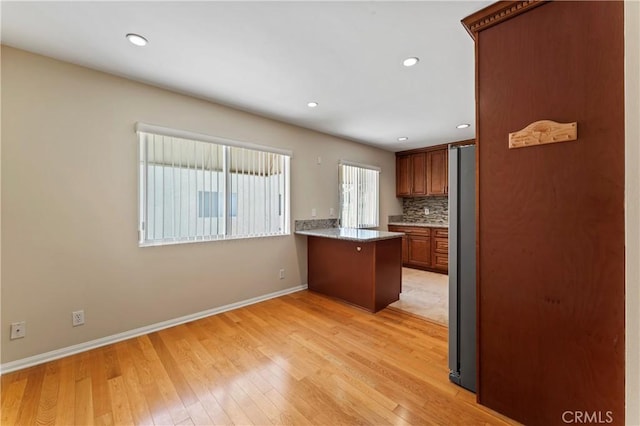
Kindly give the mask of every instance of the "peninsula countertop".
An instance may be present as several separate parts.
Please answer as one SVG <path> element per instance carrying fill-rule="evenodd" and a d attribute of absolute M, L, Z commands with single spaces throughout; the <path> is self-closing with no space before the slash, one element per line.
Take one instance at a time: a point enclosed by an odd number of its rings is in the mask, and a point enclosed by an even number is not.
<path fill-rule="evenodd" d="M 308 236 L 328 238 L 361 242 L 369 242 L 397 238 L 403 237 L 404 233 L 398 232 L 392 232 L 363 229 L 349 228 L 329 228 L 325 229 L 315 229 L 311 230 L 295 231 L 295 234 Z"/>

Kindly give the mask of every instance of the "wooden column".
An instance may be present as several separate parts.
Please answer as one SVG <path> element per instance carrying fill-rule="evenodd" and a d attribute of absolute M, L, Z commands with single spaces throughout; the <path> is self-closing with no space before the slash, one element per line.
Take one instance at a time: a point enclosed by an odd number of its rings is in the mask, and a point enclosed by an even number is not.
<path fill-rule="evenodd" d="M 564 424 L 562 422 L 624 424 L 624 56 L 623 2 L 544 2 L 500 2 L 463 20 L 476 42 L 478 194 L 478 402 L 529 425 Z M 509 134 L 541 120 L 578 124 L 577 141 L 509 149 Z"/>

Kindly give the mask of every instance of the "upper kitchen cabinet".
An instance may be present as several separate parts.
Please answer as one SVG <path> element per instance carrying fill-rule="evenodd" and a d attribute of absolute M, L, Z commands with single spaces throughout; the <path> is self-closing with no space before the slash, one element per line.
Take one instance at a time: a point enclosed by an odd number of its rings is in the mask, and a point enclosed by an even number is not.
<path fill-rule="evenodd" d="M 396 197 L 411 197 L 445 195 L 448 193 L 447 183 L 448 179 L 447 168 L 448 148 L 440 146 L 434 149 L 433 147 L 409 152 L 401 152 L 396 154 Z"/>
<path fill-rule="evenodd" d="M 427 195 L 426 158 L 425 153 L 419 153 L 411 155 L 412 174 L 411 172 L 412 192 L 412 196 L 418 196 Z"/>
<path fill-rule="evenodd" d="M 427 194 L 427 181 L 425 173 L 426 165 L 426 155 L 423 151 L 419 153 L 401 155 L 397 155 L 396 160 L 396 192 L 398 197 L 423 196 Z"/>
<path fill-rule="evenodd" d="M 426 161 L 427 165 L 426 182 L 427 186 L 426 195 L 448 195 L 448 148 L 426 152 Z"/>
<path fill-rule="evenodd" d="M 396 191 L 397 197 L 411 196 L 412 182 L 411 178 L 412 172 L 411 155 L 396 155 Z"/>

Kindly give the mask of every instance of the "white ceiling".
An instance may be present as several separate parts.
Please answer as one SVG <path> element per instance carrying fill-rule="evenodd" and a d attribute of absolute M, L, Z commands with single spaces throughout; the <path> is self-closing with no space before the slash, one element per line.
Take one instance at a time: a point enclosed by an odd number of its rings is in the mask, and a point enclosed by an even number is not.
<path fill-rule="evenodd" d="M 188 94 L 286 122 L 394 151 L 474 138 L 475 131 L 473 42 L 460 23 L 461 19 L 491 3 L 486 1 L 466 2 L 399 1 L 379 2 L 344 1 L 340 2 L 242 2 L 2 2 L 1 43 Z M 131 45 L 124 37 L 132 31 L 149 39 L 149 44 L 142 48 Z M 402 60 L 410 56 L 420 57 L 419 65 L 409 68 L 402 66 Z M 459 123 L 470 123 L 471 127 L 463 130 L 455 129 Z M 305 105 L 316 100 L 320 105 L 313 110 Z M 397 142 L 400 136 L 409 136 L 408 142 Z"/>

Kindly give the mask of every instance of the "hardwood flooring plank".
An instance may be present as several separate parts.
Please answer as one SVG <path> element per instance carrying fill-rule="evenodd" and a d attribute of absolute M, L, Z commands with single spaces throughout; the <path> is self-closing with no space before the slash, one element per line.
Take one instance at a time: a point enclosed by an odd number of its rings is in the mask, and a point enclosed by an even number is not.
<path fill-rule="evenodd" d="M 151 371 L 151 363 L 147 358 L 142 348 L 141 341 L 147 337 L 143 336 L 124 342 L 127 346 L 131 360 L 134 366 L 140 392 L 141 392 L 154 425 L 173 425 L 174 423 L 168 409 L 163 395 L 160 391 Z M 124 361 L 123 367 L 126 372 L 126 361 Z"/>
<path fill-rule="evenodd" d="M 233 424 L 240 425 L 249 425 L 254 424 L 245 413 L 242 408 L 231 395 L 230 388 L 226 387 L 223 389 L 217 389 L 213 392 L 213 396 L 229 418 Z"/>
<path fill-rule="evenodd" d="M 71 425 L 75 423 L 75 410 L 76 388 L 76 383 L 74 375 L 74 357 L 69 357 L 64 359 L 56 361 L 59 367 L 59 382 L 58 397 L 55 409 L 55 423 L 61 425 Z"/>
<path fill-rule="evenodd" d="M 229 425 L 233 423 L 229 417 L 224 410 L 212 395 L 200 400 L 202 406 L 211 420 L 211 424 L 218 425 Z"/>
<path fill-rule="evenodd" d="M 190 417 L 178 423 L 176 423 L 176 426 L 195 426 L 195 424 Z"/>
<path fill-rule="evenodd" d="M 197 402 L 197 398 L 188 384 L 180 370 L 176 361 L 172 356 L 165 343 L 159 333 L 150 333 L 149 338 L 153 345 L 155 351 L 178 394 L 185 406 L 187 406 Z"/>
<path fill-rule="evenodd" d="M 113 416 L 111 412 L 108 412 L 104 414 L 95 418 L 95 425 L 98 426 L 114 426 L 114 421 Z"/>
<path fill-rule="evenodd" d="M 58 395 L 60 384 L 59 363 L 55 361 L 47 364 L 42 386 L 42 391 L 36 415 L 36 424 L 41 425 L 51 425 L 55 424 L 56 416 L 56 406 L 58 402 Z"/>
<path fill-rule="evenodd" d="M 93 350 L 87 353 L 89 357 L 83 359 L 81 363 L 86 363 L 87 367 L 87 374 L 78 374 L 78 371 L 84 371 L 83 368 L 76 371 L 76 380 L 81 380 L 85 378 L 91 378 L 91 383 L 92 399 L 94 414 L 95 418 L 99 418 L 112 413 L 112 406 L 110 396 L 109 389 L 105 359 L 105 353 L 101 350 Z"/>
<path fill-rule="evenodd" d="M 230 388 L 230 395 L 242 410 L 246 417 L 255 425 L 267 425 L 271 423 L 270 419 L 244 390 L 243 388 L 236 383 L 234 383 Z"/>
<path fill-rule="evenodd" d="M 174 424 L 183 421 L 189 417 L 184 404 L 178 392 L 166 370 L 164 365 L 149 338 L 150 335 L 140 337 L 139 340 L 144 356 L 144 360 L 148 363 L 153 379 L 152 386 L 145 387 L 145 392 L 149 392 L 153 395 L 154 388 L 160 394 L 164 403 Z M 145 393 L 145 398 L 149 403 L 149 393 Z M 159 403 L 154 394 L 153 402 Z"/>
<path fill-rule="evenodd" d="M 112 407 L 113 420 L 116 425 L 127 425 L 134 424 L 133 417 L 122 376 L 118 376 L 108 380 L 109 391 Z"/>
<path fill-rule="evenodd" d="M 214 424 L 213 420 L 209 416 L 206 411 L 203 407 L 199 401 L 195 403 L 186 407 L 187 411 L 189 414 L 190 418 L 194 425 L 210 425 Z"/>
<path fill-rule="evenodd" d="M 279 410 L 265 395 L 253 382 L 250 378 L 244 377 L 237 381 L 238 386 L 245 392 L 252 401 L 264 414 L 268 420 L 269 424 L 278 424 L 279 420 Z M 272 389 L 268 389 L 267 392 Z"/>
<path fill-rule="evenodd" d="M 27 384 L 28 378 L 21 379 L 23 380 L 14 381 L 8 385 L 3 385 L 2 390 L 3 394 L 2 405 L 2 412 L 0 416 L 0 424 L 5 425 L 10 425 L 15 424 L 18 417 L 18 414 Z"/>
<path fill-rule="evenodd" d="M 122 376 L 119 359 L 117 354 L 116 345 L 109 345 L 104 350 L 104 366 L 106 374 L 107 380 L 117 377 Z"/>
<path fill-rule="evenodd" d="M 265 394 L 269 400 L 280 410 L 280 416 L 278 424 L 289 425 L 309 425 L 314 424 L 304 416 L 283 397 L 275 388 Z"/>
<path fill-rule="evenodd" d="M 95 416 L 93 407 L 92 386 L 92 381 L 90 377 L 86 377 L 76 382 L 75 397 L 75 407 L 74 411 L 75 415 L 75 424 L 80 425 L 93 425 Z"/>
<path fill-rule="evenodd" d="M 28 425 L 35 424 L 37 411 L 41 395 L 45 369 L 46 369 L 46 364 L 29 368 L 27 383 L 21 400 L 16 422 L 18 424 Z"/>
<path fill-rule="evenodd" d="M 91 368 L 93 363 L 93 359 L 101 353 L 100 351 L 92 350 L 78 354 L 76 359 L 74 359 L 73 365 L 74 377 L 76 381 L 86 378 L 91 376 L 92 372 Z"/>
<path fill-rule="evenodd" d="M 147 405 L 136 370 L 135 362 L 129 348 L 128 342 L 121 342 L 115 345 L 115 349 L 119 363 L 119 370 L 122 375 L 124 386 L 134 422 L 137 425 L 153 425 L 153 420 Z"/>

